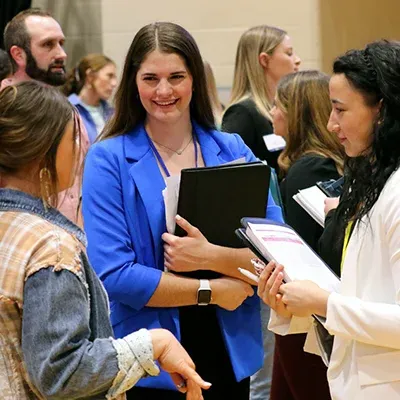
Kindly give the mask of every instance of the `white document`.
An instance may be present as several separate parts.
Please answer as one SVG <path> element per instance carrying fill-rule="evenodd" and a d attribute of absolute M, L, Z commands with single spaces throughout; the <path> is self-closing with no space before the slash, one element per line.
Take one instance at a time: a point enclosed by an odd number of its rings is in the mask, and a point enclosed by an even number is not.
<path fill-rule="evenodd" d="M 167 231 L 172 234 L 174 234 L 176 225 L 175 218 L 177 214 L 181 175 L 175 175 L 166 178 L 166 188 L 162 192 L 164 200 L 165 208 L 165 214 Z M 245 156 L 240 158 L 220 165 L 231 165 L 245 163 L 246 161 Z"/>
<path fill-rule="evenodd" d="M 310 280 L 314 282 L 324 289 L 330 291 L 338 291 L 340 283 L 339 279 L 304 241 L 298 234 L 289 227 L 280 225 L 270 224 L 255 224 L 249 223 L 247 228 L 246 233 L 253 243 L 257 247 L 267 260 L 273 260 L 284 266 L 284 280 L 287 282 L 298 280 Z"/>
<path fill-rule="evenodd" d="M 168 233 L 174 234 L 176 222 L 175 221 L 175 217 L 177 214 L 177 210 L 179 194 L 181 175 L 174 175 L 166 178 L 166 188 L 162 192 L 164 198 L 165 208 L 166 225 Z"/>
<path fill-rule="evenodd" d="M 299 193 L 295 194 L 293 198 L 311 217 L 323 227 L 324 227 L 325 215 L 324 211 L 325 201 L 327 197 L 317 186 L 312 186 L 312 187 L 300 190 L 299 189 Z"/>
<path fill-rule="evenodd" d="M 282 150 L 285 147 L 286 143 L 283 137 L 277 135 L 273 133 L 272 134 L 268 134 L 263 136 L 263 139 L 265 144 L 267 148 L 270 152 Z"/>

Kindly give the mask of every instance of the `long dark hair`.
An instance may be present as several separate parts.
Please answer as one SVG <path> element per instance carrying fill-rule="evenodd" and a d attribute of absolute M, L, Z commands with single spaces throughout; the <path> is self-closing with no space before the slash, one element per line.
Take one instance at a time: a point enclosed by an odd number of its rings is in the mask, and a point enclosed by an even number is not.
<path fill-rule="evenodd" d="M 372 107 L 377 106 L 380 102 L 380 110 L 375 122 L 371 128 L 372 142 L 369 148 L 361 155 L 347 160 L 345 186 L 337 212 L 337 220 L 341 222 L 341 234 L 349 221 L 354 221 L 354 225 L 367 215 L 376 202 L 389 177 L 400 165 L 400 42 L 382 40 L 368 44 L 364 50 L 352 50 L 335 60 L 333 67 L 334 74 L 344 74 L 351 86 L 362 95 L 366 104 Z"/>
<path fill-rule="evenodd" d="M 136 77 L 142 63 L 148 54 L 155 50 L 170 54 L 178 54 L 184 61 L 193 79 L 193 94 L 190 106 L 192 118 L 204 128 L 213 129 L 215 125 L 211 104 L 208 96 L 203 61 L 194 38 L 183 28 L 177 24 L 166 22 L 157 22 L 145 26 L 138 31 L 133 40 L 126 57 L 122 77 L 115 96 L 115 113 L 100 136 L 100 140 L 124 134 L 135 127 L 139 123 L 145 120 L 146 112 L 139 98 Z"/>

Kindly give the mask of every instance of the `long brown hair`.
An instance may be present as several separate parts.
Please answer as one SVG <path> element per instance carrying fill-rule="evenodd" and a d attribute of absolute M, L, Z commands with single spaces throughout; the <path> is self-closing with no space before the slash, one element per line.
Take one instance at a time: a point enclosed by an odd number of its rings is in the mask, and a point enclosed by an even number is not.
<path fill-rule="evenodd" d="M 95 73 L 99 71 L 107 65 L 111 64 L 115 65 L 115 63 L 108 57 L 102 54 L 93 53 L 87 55 L 81 59 L 75 67 L 70 70 L 67 76 L 67 80 L 61 89 L 63 93 L 67 96 L 73 93 L 79 94 L 86 82 L 88 75 L 88 70 L 91 73 Z"/>
<path fill-rule="evenodd" d="M 139 98 L 136 77 L 138 70 L 148 54 L 155 50 L 165 53 L 179 55 L 184 61 L 193 79 L 193 93 L 190 105 L 191 117 L 204 128 L 209 129 L 215 128 L 214 118 L 207 90 L 203 63 L 200 52 L 194 39 L 184 28 L 176 24 L 168 22 L 157 22 L 145 26 L 138 31 L 132 42 L 125 60 L 122 77 L 115 96 L 115 110 L 114 114 L 100 136 L 100 140 L 124 134 L 135 127 L 139 123 L 145 120 L 146 112 Z"/>
<path fill-rule="evenodd" d="M 237 47 L 232 91 L 229 106 L 248 98 L 253 99 L 259 112 L 272 122 L 272 117 L 270 113 L 272 105 L 268 98 L 268 85 L 263 67 L 259 64 L 259 56 L 263 51 L 271 56 L 277 46 L 282 42 L 287 34 L 287 32 L 279 28 L 265 25 L 261 25 L 250 28 L 242 34 Z"/>
<path fill-rule="evenodd" d="M 327 130 L 327 125 L 331 111 L 331 104 L 329 96 L 329 78 L 326 74 L 313 70 L 289 74 L 282 78 L 278 85 L 276 96 L 276 106 L 283 111 L 287 119 L 288 133 L 286 138 L 286 146 L 278 158 L 278 164 L 284 175 L 293 163 L 302 156 L 306 154 L 315 154 L 332 159 L 335 163 L 338 172 L 342 174 L 345 154 L 343 147 L 336 136 Z"/>
<path fill-rule="evenodd" d="M 212 107 L 215 120 L 218 125 L 220 125 L 222 120 L 223 108 L 222 104 L 219 98 L 217 86 L 215 77 L 211 66 L 208 61 L 204 60 L 204 64 L 206 79 L 207 88 L 210 100 Z"/>
<path fill-rule="evenodd" d="M 39 167 L 38 171 L 33 169 L 31 178 L 35 182 L 39 182 L 40 169 L 47 168 L 50 182 L 48 182 L 50 199 L 42 199 L 46 202 L 50 200 L 53 206 L 57 206 L 58 180 L 56 166 L 56 157 L 58 148 L 69 122 L 74 122 L 74 144 L 80 143 L 80 133 L 77 112 L 64 95 L 56 89 L 35 81 L 26 81 L 13 86 L 6 87 L 0 94 L 0 175 L 6 176 L 17 175 L 23 170 L 37 163 Z M 75 145 L 75 152 L 79 146 Z"/>

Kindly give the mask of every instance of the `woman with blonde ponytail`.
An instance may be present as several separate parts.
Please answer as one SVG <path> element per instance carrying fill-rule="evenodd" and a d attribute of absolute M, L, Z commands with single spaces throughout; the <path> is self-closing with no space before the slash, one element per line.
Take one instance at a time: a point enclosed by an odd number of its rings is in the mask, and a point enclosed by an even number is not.
<path fill-rule="evenodd" d="M 277 85 L 281 77 L 298 70 L 301 60 L 294 52 L 290 37 L 282 29 L 265 25 L 249 28 L 241 37 L 237 49 L 232 92 L 229 105 L 223 117 L 222 126 L 223 131 L 238 133 L 257 157 L 268 162 L 273 168 L 277 169 L 277 159 L 282 146 L 275 143 L 272 126 L 272 118 L 270 112 L 272 107 Z"/>

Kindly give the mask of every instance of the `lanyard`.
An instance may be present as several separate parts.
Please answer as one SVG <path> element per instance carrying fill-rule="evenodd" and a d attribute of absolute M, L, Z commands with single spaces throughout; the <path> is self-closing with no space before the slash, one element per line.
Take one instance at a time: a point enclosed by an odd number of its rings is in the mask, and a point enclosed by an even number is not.
<path fill-rule="evenodd" d="M 150 137 L 148 136 L 149 143 L 160 165 L 164 172 L 167 177 L 170 177 L 170 174 L 166 166 L 164 161 L 155 146 Z M 197 142 L 195 134 L 193 134 L 193 138 L 195 157 L 195 166 L 197 169 L 198 165 L 198 153 Z"/>
<path fill-rule="evenodd" d="M 351 234 L 354 227 L 354 222 L 350 220 L 345 230 L 344 242 L 343 245 L 341 261 L 340 269 L 342 272 L 345 257 Z"/>

